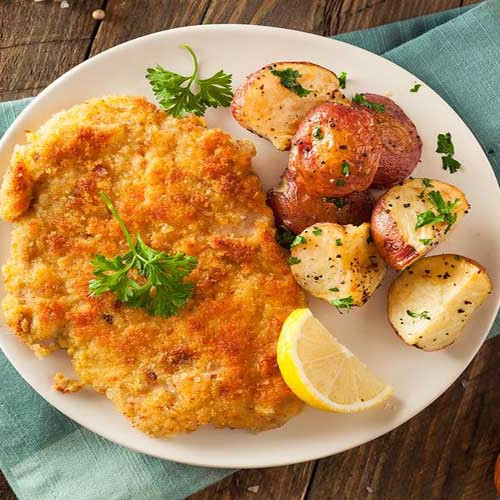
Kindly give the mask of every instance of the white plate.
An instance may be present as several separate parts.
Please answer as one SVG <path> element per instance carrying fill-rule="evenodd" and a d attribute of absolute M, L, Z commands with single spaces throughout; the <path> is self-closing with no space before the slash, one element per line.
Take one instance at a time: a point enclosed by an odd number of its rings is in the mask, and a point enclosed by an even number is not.
<path fill-rule="evenodd" d="M 464 190 L 473 207 L 448 240 L 432 253 L 456 252 L 478 260 L 488 269 L 495 286 L 493 294 L 474 316 L 457 342 L 446 350 L 430 353 L 406 346 L 391 330 L 386 319 L 386 290 L 393 273 L 365 307 L 342 316 L 324 302 L 310 300 L 312 310 L 338 338 L 369 364 L 372 369 L 395 387 L 395 397 L 391 405 L 356 415 L 335 415 L 308 408 L 281 428 L 256 434 L 238 430 L 205 428 L 167 440 L 153 439 L 133 429 L 106 398 L 88 390 L 72 395 L 64 395 L 50 391 L 51 379 L 55 371 L 68 371 L 70 364 L 63 352 L 39 361 L 3 327 L 0 345 L 16 369 L 37 392 L 60 411 L 92 431 L 120 444 L 154 456 L 191 464 L 221 467 L 260 467 L 281 465 L 314 459 L 346 450 L 371 440 L 404 423 L 442 394 L 467 366 L 485 339 L 497 311 L 499 300 L 500 256 L 500 200 L 497 182 L 485 155 L 473 135 L 455 112 L 425 83 L 417 94 L 408 92 L 418 79 L 394 64 L 359 48 L 325 38 L 300 32 L 266 27 L 239 25 L 213 25 L 181 28 L 150 35 L 118 46 L 74 68 L 43 91 L 20 116 L 0 144 L 0 165 L 7 165 L 13 145 L 24 141 L 24 131 L 38 127 L 55 112 L 91 97 L 109 94 L 141 94 L 153 98 L 145 77 L 145 69 L 158 63 L 178 72 L 188 72 L 191 68 L 190 57 L 178 46 L 189 43 L 200 58 L 202 76 L 208 76 L 221 68 L 233 74 L 234 87 L 240 84 L 246 75 L 270 62 L 278 60 L 307 60 L 348 74 L 347 95 L 365 91 L 383 94 L 394 99 L 415 122 L 423 141 L 423 161 L 414 174 L 451 182 Z M 258 153 L 254 165 L 266 189 L 276 184 L 287 161 L 287 154 L 275 150 L 270 144 L 238 126 L 227 109 L 210 111 L 207 115 L 208 125 L 221 127 L 237 137 L 248 138 L 256 144 Z M 451 131 L 456 149 L 456 156 L 465 168 L 453 176 L 442 170 L 440 157 L 435 151 L 437 134 Z M 0 260 L 5 263 L 9 250 L 9 226 L 1 224 Z"/>

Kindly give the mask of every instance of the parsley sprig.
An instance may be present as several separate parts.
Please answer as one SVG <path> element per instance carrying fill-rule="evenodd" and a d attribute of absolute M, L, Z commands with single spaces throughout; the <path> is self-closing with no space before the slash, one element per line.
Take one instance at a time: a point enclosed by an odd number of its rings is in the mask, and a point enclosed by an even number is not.
<path fill-rule="evenodd" d="M 89 282 L 89 293 L 91 297 L 99 296 L 107 292 L 114 293 L 117 301 L 122 302 L 134 308 L 144 308 L 150 316 L 168 317 L 177 314 L 193 293 L 193 284 L 184 282 L 184 278 L 197 266 L 197 258 L 180 253 L 172 255 L 155 250 L 145 244 L 138 232 L 135 243 L 121 218 L 106 193 L 102 191 L 99 194 L 122 230 L 130 250 L 123 255 L 109 259 L 98 253 L 91 262 L 93 266 L 95 278 Z M 130 275 L 133 270 L 139 278 L 139 282 Z"/>
<path fill-rule="evenodd" d="M 411 311 L 412 310 L 407 310 L 406 312 L 408 316 L 409 316 L 415 319 L 423 319 L 430 320 L 429 312 L 427 311 L 426 310 L 419 313 Z"/>
<path fill-rule="evenodd" d="M 283 70 L 276 70 L 275 68 L 271 68 L 270 71 L 273 75 L 279 77 L 281 85 L 293 92 L 300 97 L 304 97 L 308 95 L 311 91 L 304 88 L 301 84 L 297 82 L 297 78 L 301 76 L 298 70 L 295 70 L 289 67 Z"/>
<path fill-rule="evenodd" d="M 353 307 L 354 303 L 353 297 L 352 296 L 348 296 L 343 298 L 333 299 L 331 303 L 340 312 L 341 309 L 345 309 L 349 310 Z"/>
<path fill-rule="evenodd" d="M 462 164 L 453 157 L 455 152 L 454 147 L 452 140 L 451 133 L 447 132 L 449 133 L 443 134 L 438 134 L 437 143 L 437 147 L 436 152 L 443 154 L 442 159 L 442 168 L 445 170 L 449 170 L 449 172 L 453 174 L 459 170 Z"/>
<path fill-rule="evenodd" d="M 339 85 L 341 89 L 345 89 L 346 87 L 347 73 L 343 71 L 342 71 L 339 76 L 338 78 L 339 82 Z"/>
<path fill-rule="evenodd" d="M 440 191 L 432 191 L 428 193 L 428 199 L 436 209 L 437 213 L 431 210 L 430 210 L 417 214 L 417 221 L 415 226 L 415 230 L 429 224 L 440 223 L 446 223 L 447 225 L 445 231 L 445 235 L 451 228 L 451 227 L 455 222 L 457 218 L 457 214 L 453 210 L 459 202 L 459 198 L 452 202 L 451 201 L 445 202 Z"/>
<path fill-rule="evenodd" d="M 374 103 L 367 100 L 363 94 L 356 93 L 352 99 L 353 102 L 357 104 L 362 105 L 371 109 L 378 112 L 385 112 L 385 106 L 381 104 Z"/>
<path fill-rule="evenodd" d="M 192 58 L 194 67 L 191 75 L 185 76 L 169 71 L 158 65 L 154 68 L 148 68 L 146 77 L 149 81 L 160 106 L 173 117 L 180 117 L 189 112 L 202 117 L 208 107 L 226 107 L 230 105 L 233 94 L 231 84 L 232 75 L 228 74 L 221 69 L 208 79 L 199 79 L 199 65 L 198 60 L 192 48 L 187 45 L 181 46 L 188 51 Z M 198 86 L 198 92 L 193 92 L 192 85 Z"/>

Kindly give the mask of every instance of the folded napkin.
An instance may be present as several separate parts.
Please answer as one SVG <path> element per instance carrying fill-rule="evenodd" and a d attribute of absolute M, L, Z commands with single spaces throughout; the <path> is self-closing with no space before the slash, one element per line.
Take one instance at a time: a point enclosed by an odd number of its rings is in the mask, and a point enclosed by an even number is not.
<path fill-rule="evenodd" d="M 0 352 L 0 467 L 20 500 L 91 500 L 110 499 L 174 500 L 181 499 L 232 472 L 227 470 L 193 467 L 153 458 L 118 446 L 86 430 L 61 414 L 42 399 L 23 381 Z M 383 55 L 412 72 L 443 96 L 465 120 L 481 142 L 498 176 L 500 169 L 500 94 L 497 89 L 500 76 L 500 0 L 490 0 L 472 8 L 458 9 L 362 31 L 341 35 L 336 38 Z M 0 136 L 30 100 L 0 104 Z M 492 334 L 500 333 L 500 323 L 497 319 Z"/>

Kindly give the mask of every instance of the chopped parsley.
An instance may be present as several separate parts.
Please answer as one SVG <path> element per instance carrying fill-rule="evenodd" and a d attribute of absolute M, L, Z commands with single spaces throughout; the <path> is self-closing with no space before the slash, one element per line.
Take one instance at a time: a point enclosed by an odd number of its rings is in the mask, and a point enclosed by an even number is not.
<path fill-rule="evenodd" d="M 437 143 L 437 147 L 436 152 L 441 153 L 445 156 L 442 157 L 442 169 L 447 170 L 452 174 L 458 171 L 461 166 L 460 162 L 453 158 L 455 152 L 454 147 L 452 140 L 451 133 L 447 133 L 443 134 L 438 134 Z"/>
<path fill-rule="evenodd" d="M 343 179 L 337 179 L 335 182 L 336 185 L 341 187 L 345 185 L 345 180 Z"/>
<path fill-rule="evenodd" d="M 425 192 L 427 187 L 433 187 L 432 183 L 431 183 L 430 179 L 426 178 L 423 178 L 422 181 L 424 188 L 420 193 L 418 196 L 420 199 L 424 199 Z"/>
<path fill-rule="evenodd" d="M 337 287 L 333 287 L 335 288 L 330 288 L 329 291 L 336 292 L 340 291 L 339 290 L 339 288 Z"/>
<path fill-rule="evenodd" d="M 312 134 L 312 136 L 316 139 L 320 140 L 324 138 L 324 136 L 321 127 L 317 126 L 313 129 Z"/>
<path fill-rule="evenodd" d="M 384 112 L 385 110 L 385 106 L 381 104 L 378 104 L 367 101 L 364 95 L 357 93 L 352 99 L 352 101 L 357 104 L 362 105 L 371 109 L 378 112 Z"/>
<path fill-rule="evenodd" d="M 428 195 L 429 201 L 433 204 L 437 211 L 437 214 L 431 210 L 418 214 L 415 229 L 419 229 L 419 228 L 429 224 L 440 223 L 447 223 L 447 226 L 445 230 L 445 235 L 451 228 L 451 227 L 455 222 L 457 218 L 457 214 L 452 211 L 460 200 L 458 198 L 453 202 L 445 202 L 440 192 L 441 191 L 431 191 Z"/>
<path fill-rule="evenodd" d="M 345 200 L 341 198 L 333 197 L 323 197 L 322 200 L 323 201 L 328 203 L 332 203 L 336 205 L 339 209 L 343 207 L 345 204 Z"/>
<path fill-rule="evenodd" d="M 423 319 L 430 320 L 429 312 L 427 311 L 423 311 L 419 313 L 414 312 L 409 310 L 406 311 L 406 312 L 408 316 L 409 316 L 416 319 Z"/>
<path fill-rule="evenodd" d="M 292 248 L 298 245 L 307 243 L 307 239 L 304 237 L 300 235 L 297 235 L 292 242 L 290 246 L 290 248 Z"/>
<path fill-rule="evenodd" d="M 295 238 L 295 234 L 293 233 L 287 228 L 283 225 L 281 225 L 277 228 L 276 235 L 276 240 L 282 247 L 289 250 Z"/>
<path fill-rule="evenodd" d="M 421 84 L 417 83 L 410 89 L 410 92 L 416 93 L 421 88 Z"/>
<path fill-rule="evenodd" d="M 349 163 L 345 160 L 344 159 L 341 165 L 341 171 L 344 176 L 347 177 L 350 175 L 350 168 Z"/>
<path fill-rule="evenodd" d="M 348 297 L 336 299 L 333 299 L 331 303 L 334 306 L 338 309 L 351 309 L 354 304 L 354 301 L 352 296 L 348 296 Z"/>
<path fill-rule="evenodd" d="M 340 238 L 338 238 L 335 240 L 336 246 L 342 246 L 342 242 Z"/>
<path fill-rule="evenodd" d="M 312 233 L 316 236 L 317 236 L 321 235 L 323 231 L 322 230 L 322 229 L 315 226 L 312 231 Z"/>
<path fill-rule="evenodd" d="M 342 71 L 339 76 L 338 78 L 339 80 L 339 85 L 341 89 L 345 89 L 346 86 L 347 74 L 346 72 Z"/>
<path fill-rule="evenodd" d="M 430 245 L 432 243 L 432 239 L 424 238 L 420 239 L 419 241 L 426 246 Z"/>
<path fill-rule="evenodd" d="M 300 97 L 304 97 L 308 95 L 311 91 L 304 88 L 301 84 L 297 82 L 297 78 L 301 76 L 298 70 L 295 70 L 289 67 L 284 70 L 276 70 L 275 68 L 271 68 L 270 71 L 273 75 L 279 77 L 281 85 L 293 92 Z"/>
<path fill-rule="evenodd" d="M 295 257 L 289 257 L 288 260 L 287 259 L 289 265 L 295 265 L 301 262 L 301 260 Z"/>

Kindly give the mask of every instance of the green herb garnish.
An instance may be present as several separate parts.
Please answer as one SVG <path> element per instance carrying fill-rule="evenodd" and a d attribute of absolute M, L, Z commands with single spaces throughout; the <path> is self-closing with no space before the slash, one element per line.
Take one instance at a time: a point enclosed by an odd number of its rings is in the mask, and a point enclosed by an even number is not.
<path fill-rule="evenodd" d="M 372 102 L 366 100 L 365 96 L 362 94 L 355 94 L 355 95 L 352 99 L 353 102 L 357 104 L 362 105 L 371 109 L 378 112 L 384 112 L 385 110 L 385 106 L 381 104 L 372 103 Z"/>
<path fill-rule="evenodd" d="M 347 74 L 346 72 L 342 71 L 339 76 L 338 78 L 339 80 L 339 85 L 341 89 L 345 89 L 346 86 Z"/>
<path fill-rule="evenodd" d="M 100 196 L 120 226 L 130 249 L 126 254 L 109 259 L 98 253 L 91 261 L 95 278 L 89 282 L 89 293 L 91 297 L 99 296 L 107 292 L 114 293 L 117 301 L 124 303 L 131 307 L 145 309 L 149 315 L 154 316 L 168 317 L 177 314 L 180 309 L 193 294 L 193 284 L 184 282 L 184 278 L 197 266 L 197 258 L 180 253 L 172 255 L 155 250 L 146 245 L 138 232 L 135 243 L 108 196 L 101 190 Z M 133 269 L 141 279 L 137 280 L 129 274 Z"/>
<path fill-rule="evenodd" d="M 352 296 L 348 296 L 348 297 L 336 299 L 333 299 L 331 303 L 334 306 L 338 309 L 351 309 L 354 303 L 353 297 Z"/>
<path fill-rule="evenodd" d="M 342 242 L 340 238 L 338 238 L 335 240 L 336 246 L 342 246 Z"/>
<path fill-rule="evenodd" d="M 313 229 L 312 233 L 316 236 L 317 236 L 321 235 L 323 231 L 322 230 L 322 229 L 315 226 Z"/>
<path fill-rule="evenodd" d="M 287 259 L 289 265 L 295 265 L 301 262 L 301 260 L 295 257 L 289 257 L 288 260 Z"/>
<path fill-rule="evenodd" d="M 318 126 L 314 128 L 312 132 L 312 136 L 316 139 L 320 140 L 324 138 L 324 136 L 321 127 Z"/>
<path fill-rule="evenodd" d="M 294 247 L 298 245 L 307 243 L 307 239 L 304 237 L 300 235 L 297 235 L 292 242 L 290 246 L 290 248 Z"/>
<path fill-rule="evenodd" d="M 438 134 L 437 143 L 437 147 L 436 152 L 445 154 L 450 155 L 454 155 L 454 146 L 452 142 L 451 134 L 449 132 L 445 134 Z"/>
<path fill-rule="evenodd" d="M 410 90 L 410 92 L 416 93 L 420 89 L 421 85 L 422 84 L 416 83 Z"/>
<path fill-rule="evenodd" d="M 341 165 L 341 171 L 344 176 L 348 177 L 350 174 L 350 170 L 349 163 L 345 160 L 344 159 Z"/>
<path fill-rule="evenodd" d="M 460 169 L 461 165 L 461 163 L 455 159 L 448 155 L 442 157 L 442 168 L 445 170 L 449 170 L 452 174 L 456 172 Z"/>
<path fill-rule="evenodd" d="M 430 245 L 432 243 L 432 239 L 423 238 L 419 240 L 420 242 L 426 246 Z"/>
<path fill-rule="evenodd" d="M 329 291 L 336 292 L 340 291 L 339 290 L 339 288 L 337 287 L 333 287 L 335 288 L 330 288 Z"/>
<path fill-rule="evenodd" d="M 415 229 L 422 227 L 429 224 L 440 223 L 447 223 L 447 226 L 445 230 L 445 234 L 449 231 L 451 227 L 455 222 L 457 218 L 457 214 L 452 211 L 460 200 L 458 198 L 453 202 L 445 202 L 440 192 L 441 191 L 431 191 L 428 195 L 429 201 L 433 204 L 437 211 L 437 214 L 431 210 L 418 214 Z"/>
<path fill-rule="evenodd" d="M 291 245 L 295 238 L 295 234 L 293 233 L 287 228 L 283 225 L 280 225 L 277 229 L 276 234 L 276 240 L 283 248 L 290 249 Z"/>
<path fill-rule="evenodd" d="M 407 310 L 406 313 L 411 317 L 417 319 L 423 319 L 430 320 L 429 312 L 427 311 L 423 311 L 419 313 L 414 312 L 409 310 Z"/>
<path fill-rule="evenodd" d="M 345 185 L 345 180 L 343 179 L 337 179 L 335 182 L 336 185 L 341 187 Z"/>
<path fill-rule="evenodd" d="M 160 106 L 170 115 L 174 117 L 180 117 L 189 112 L 202 117 L 208 107 L 226 107 L 230 105 L 232 97 L 231 81 L 232 75 L 228 74 L 221 70 L 216 73 L 211 77 L 206 79 L 200 79 L 198 61 L 191 47 L 185 45 L 181 46 L 188 51 L 193 60 L 194 69 L 191 75 L 185 76 L 166 70 L 158 64 L 155 68 L 148 68 L 146 77 L 149 81 Z M 198 88 L 198 92 L 194 93 L 191 88 L 194 83 Z"/>
<path fill-rule="evenodd" d="M 324 202 L 331 203 L 335 204 L 339 209 L 342 208 L 345 204 L 345 200 L 341 198 L 331 197 L 322 197 L 322 201 Z"/>
<path fill-rule="evenodd" d="M 301 84 L 297 82 L 297 78 L 301 76 L 298 70 L 294 70 L 291 68 L 287 68 L 281 71 L 271 68 L 270 71 L 273 75 L 279 77 L 281 85 L 293 92 L 300 97 L 304 97 L 308 95 L 311 91 L 304 88 Z"/>

